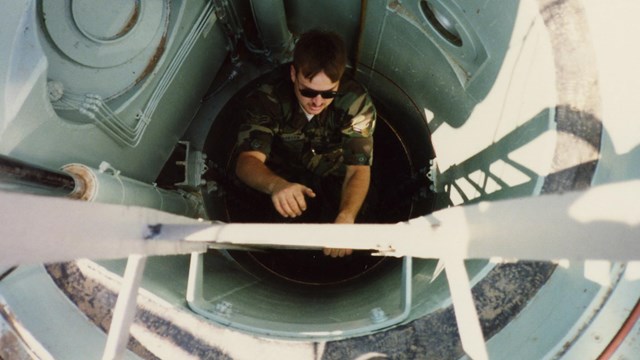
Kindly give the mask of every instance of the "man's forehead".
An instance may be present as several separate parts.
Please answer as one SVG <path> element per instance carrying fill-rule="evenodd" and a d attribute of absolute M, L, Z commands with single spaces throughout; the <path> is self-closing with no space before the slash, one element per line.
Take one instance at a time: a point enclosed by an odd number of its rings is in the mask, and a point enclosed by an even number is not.
<path fill-rule="evenodd" d="M 299 70 L 296 74 L 296 77 L 299 83 L 305 87 L 311 89 L 324 90 L 328 90 L 337 87 L 341 81 L 333 82 L 324 72 L 320 72 L 310 79 L 305 77 Z"/>

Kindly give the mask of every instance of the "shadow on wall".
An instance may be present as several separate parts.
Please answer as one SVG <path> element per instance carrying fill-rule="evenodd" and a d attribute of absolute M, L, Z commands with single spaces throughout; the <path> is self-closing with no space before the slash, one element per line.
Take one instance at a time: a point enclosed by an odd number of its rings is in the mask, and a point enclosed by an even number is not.
<path fill-rule="evenodd" d="M 407 354 L 420 354 L 420 358 L 437 359 L 454 359 L 464 355 L 460 341 L 453 308 L 449 306 L 402 326 L 366 337 L 330 342 L 326 344 L 322 359 L 356 358 L 372 351 L 381 351 L 388 358 L 405 358 Z M 521 261 L 516 263 L 498 265 L 473 288 L 473 297 L 486 341 L 499 332 L 527 305 L 529 301 L 547 281 L 556 267 L 553 263 Z M 542 192 L 548 193 L 584 189 L 591 184 L 597 163 L 602 131 L 601 121 L 596 115 L 572 110 L 569 106 L 556 108 L 556 118 L 558 135 L 551 173 L 545 177 Z M 480 170 L 485 178 L 496 177 L 491 171 L 490 165 L 497 161 L 507 159 L 510 153 L 535 140 L 548 130 L 548 108 L 500 140 L 461 164 L 441 174 L 446 181 L 444 185 L 448 190 L 461 188 L 460 182 L 469 180 L 467 174 Z M 533 170 L 511 161 L 510 165 L 528 179 L 523 184 L 511 185 L 504 183 L 504 187 L 492 192 L 487 191 L 486 183 L 475 181 L 473 191 L 480 195 L 472 200 L 467 193 L 467 200 L 471 202 L 508 197 L 514 197 L 515 193 L 529 194 L 536 181 L 537 175 Z M 639 147 L 613 161 L 629 161 L 640 156 Z M 571 162 L 575 163 L 571 166 L 562 166 Z"/>
<path fill-rule="evenodd" d="M 453 166 L 443 172 L 440 177 L 439 190 L 447 193 L 449 199 L 453 197 L 461 199 L 462 204 L 525 196 L 533 194 L 541 174 L 512 158 L 511 154 L 535 141 L 549 131 L 548 116 L 550 109 L 545 109 L 528 121 L 497 141 L 461 163 Z M 601 122 L 594 114 L 574 111 L 565 105 L 555 109 L 557 117 L 564 119 L 557 122 L 557 140 L 552 169 L 541 189 L 541 193 L 550 193 L 567 190 L 580 190 L 590 186 L 600 147 Z M 568 166 L 557 166 L 573 162 Z M 454 204 L 450 199 L 450 206 Z M 562 160 L 563 157 L 571 160 Z M 499 168 L 500 173 L 495 169 Z"/>

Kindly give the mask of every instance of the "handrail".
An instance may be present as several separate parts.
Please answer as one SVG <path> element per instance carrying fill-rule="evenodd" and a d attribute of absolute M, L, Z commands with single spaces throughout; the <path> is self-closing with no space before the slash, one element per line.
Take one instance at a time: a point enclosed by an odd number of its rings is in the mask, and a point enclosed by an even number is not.
<path fill-rule="evenodd" d="M 60 171 L 53 170 L 38 166 L 0 154 L 0 189 L 24 192 L 36 194 L 62 196 L 67 196 L 72 194 L 76 188 L 76 181 L 70 174 Z"/>

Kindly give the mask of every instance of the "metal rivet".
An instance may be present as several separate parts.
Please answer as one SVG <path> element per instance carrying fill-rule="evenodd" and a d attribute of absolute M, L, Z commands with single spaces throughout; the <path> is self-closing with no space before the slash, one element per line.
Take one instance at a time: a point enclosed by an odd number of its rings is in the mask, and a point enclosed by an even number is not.
<path fill-rule="evenodd" d="M 231 303 L 226 301 L 222 301 L 222 302 L 217 303 L 214 310 L 218 315 L 225 316 L 227 317 L 231 315 L 232 309 L 232 305 Z"/>
<path fill-rule="evenodd" d="M 380 323 L 388 319 L 387 314 L 386 316 L 385 311 L 378 307 L 373 309 L 370 312 L 370 316 L 371 320 L 375 323 Z"/>

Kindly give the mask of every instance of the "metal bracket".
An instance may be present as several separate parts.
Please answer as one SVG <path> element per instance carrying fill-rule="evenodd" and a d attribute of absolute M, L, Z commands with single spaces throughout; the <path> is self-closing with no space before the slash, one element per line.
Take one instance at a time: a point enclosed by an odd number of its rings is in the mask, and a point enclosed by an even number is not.
<path fill-rule="evenodd" d="M 177 165 L 184 166 L 184 181 L 174 184 L 177 186 L 187 190 L 191 190 L 199 187 L 207 183 L 201 176 L 208 170 L 206 163 L 207 155 L 199 151 L 194 151 L 191 149 L 190 142 L 186 141 L 179 141 L 178 144 L 185 146 L 185 160 L 176 162 Z"/>
<path fill-rule="evenodd" d="M 234 320 L 234 314 L 231 310 L 232 305 L 228 302 L 224 301 L 213 304 L 203 299 L 203 265 L 204 253 L 192 253 L 190 264 L 186 297 L 187 304 L 192 311 L 218 323 L 254 333 L 266 335 L 290 338 L 306 338 L 319 336 L 318 332 L 294 330 L 288 331 L 275 331 L 271 329 L 252 326 Z M 345 337 L 353 336 L 366 332 L 372 332 L 399 324 L 409 317 L 412 304 L 412 257 L 404 257 L 403 260 L 401 280 L 400 303 L 401 310 L 394 314 L 388 314 L 381 308 L 373 309 L 367 321 L 355 321 L 359 326 L 340 330 L 340 334 Z"/>
<path fill-rule="evenodd" d="M 439 181 L 439 177 L 440 173 L 437 161 L 437 157 L 429 160 L 429 166 L 430 164 L 429 170 L 426 175 L 428 179 L 432 182 L 432 185 L 430 186 L 430 190 L 434 192 L 441 192 L 442 190 L 440 187 Z"/>

